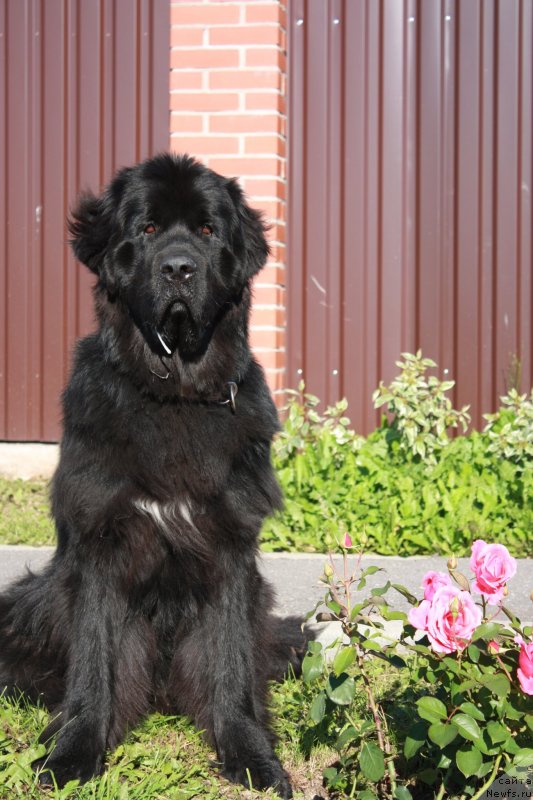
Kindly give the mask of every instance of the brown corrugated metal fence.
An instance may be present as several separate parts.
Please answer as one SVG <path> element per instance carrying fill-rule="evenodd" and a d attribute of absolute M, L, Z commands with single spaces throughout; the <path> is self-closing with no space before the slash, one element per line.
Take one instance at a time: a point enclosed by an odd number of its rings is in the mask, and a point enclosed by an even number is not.
<path fill-rule="evenodd" d="M 98 190 L 118 167 L 168 147 L 169 0 L 0 0 L 0 107 L 5 113 L 0 122 L 0 220 L 5 220 L 0 249 L 0 439 L 55 441 L 59 432 L 59 394 L 65 382 L 73 341 L 93 326 L 89 273 L 76 265 L 66 246 L 65 217 L 80 187 Z"/>
<path fill-rule="evenodd" d="M 294 386 L 302 374 L 309 389 L 330 403 L 346 394 L 353 422 L 361 433 L 374 427 L 377 418 L 370 397 L 380 379 L 388 381 L 398 372 L 394 363 L 402 351 L 419 349 L 439 362 L 440 372 L 456 380 L 455 404 L 472 404 L 474 423 L 482 425 L 481 413 L 497 407 L 499 396 L 520 377 L 523 391 L 532 384 L 532 182 L 533 0 L 294 0 L 290 5 L 290 106 L 288 384 Z"/>

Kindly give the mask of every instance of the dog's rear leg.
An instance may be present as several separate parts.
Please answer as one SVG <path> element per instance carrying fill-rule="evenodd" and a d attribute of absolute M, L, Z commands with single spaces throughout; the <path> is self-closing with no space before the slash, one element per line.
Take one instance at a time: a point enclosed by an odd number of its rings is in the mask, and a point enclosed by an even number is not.
<path fill-rule="evenodd" d="M 64 691 L 64 675 L 66 660 L 66 643 L 70 622 L 63 603 L 53 604 L 54 573 L 51 565 L 44 573 L 36 575 L 29 573 L 6 590 L 0 597 L 0 690 L 5 697 L 18 698 L 21 692 L 34 701 L 42 699 L 47 706 L 52 708 L 60 704 Z"/>

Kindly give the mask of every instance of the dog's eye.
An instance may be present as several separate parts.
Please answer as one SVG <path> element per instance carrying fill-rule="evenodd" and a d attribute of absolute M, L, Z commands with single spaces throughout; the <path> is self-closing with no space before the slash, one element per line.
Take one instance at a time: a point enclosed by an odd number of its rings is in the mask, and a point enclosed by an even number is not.
<path fill-rule="evenodd" d="M 156 225 L 153 223 L 149 223 L 145 226 L 144 230 L 144 234 L 150 235 L 156 233 L 157 229 Z"/>
<path fill-rule="evenodd" d="M 199 228 L 199 233 L 204 236 L 211 236 L 213 233 L 213 229 L 209 224 L 205 223 Z"/>

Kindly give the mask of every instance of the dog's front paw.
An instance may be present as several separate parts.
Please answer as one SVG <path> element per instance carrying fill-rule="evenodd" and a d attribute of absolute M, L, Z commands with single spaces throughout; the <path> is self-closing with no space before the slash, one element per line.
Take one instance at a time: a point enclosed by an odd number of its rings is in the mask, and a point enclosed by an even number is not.
<path fill-rule="evenodd" d="M 43 786 L 54 786 L 54 781 L 60 789 L 71 780 L 78 780 L 83 783 L 100 774 L 103 768 L 103 755 L 88 752 L 82 749 L 76 750 L 70 749 L 57 752 L 57 747 L 50 755 L 33 762 L 32 767 L 36 771 L 39 784 Z"/>
<path fill-rule="evenodd" d="M 288 800 L 293 797 L 291 785 L 287 774 L 276 757 L 272 756 L 268 759 L 250 759 L 234 760 L 222 766 L 222 774 L 229 780 L 249 788 L 251 783 L 254 788 L 264 790 L 272 787 L 282 800 Z"/>

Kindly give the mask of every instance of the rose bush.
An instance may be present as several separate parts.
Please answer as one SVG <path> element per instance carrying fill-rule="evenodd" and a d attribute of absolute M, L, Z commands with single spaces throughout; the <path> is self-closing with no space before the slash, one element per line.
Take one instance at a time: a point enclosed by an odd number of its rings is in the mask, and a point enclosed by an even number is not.
<path fill-rule="evenodd" d="M 325 778 L 333 797 L 390 798 L 397 800 L 432 797 L 440 800 L 446 795 L 478 800 L 498 776 L 533 766 L 533 628 L 523 625 L 504 604 L 508 581 L 516 573 L 516 564 L 504 546 L 475 542 L 471 556 L 472 580 L 458 572 L 456 559 L 449 559 L 448 573 L 429 571 L 423 578 L 423 597 L 420 601 L 403 586 L 389 582 L 371 589 L 364 599 L 353 600 L 353 590 L 364 590 L 370 577 L 381 571 L 376 567 L 362 568 L 359 554 L 354 572 L 348 568 L 348 550 L 353 551 L 352 536 L 342 538 L 343 569 L 338 571 L 332 558 L 322 576 L 327 588 L 326 609 L 319 618 L 340 621 L 345 639 L 337 645 L 331 669 L 322 646 L 312 641 L 303 665 L 304 680 L 320 685 L 309 711 L 310 720 L 318 731 L 336 727 L 339 761 L 325 771 Z M 374 657 L 408 673 L 408 689 L 401 704 L 396 694 L 389 704 L 379 697 L 373 684 L 370 662 Z M 356 724 L 349 708 L 363 696 L 367 697 L 368 721 Z M 408 614 L 395 609 L 387 597 L 393 589 L 405 597 L 412 607 Z M 388 636 L 386 624 L 393 620 L 403 623 L 400 638 Z"/>

